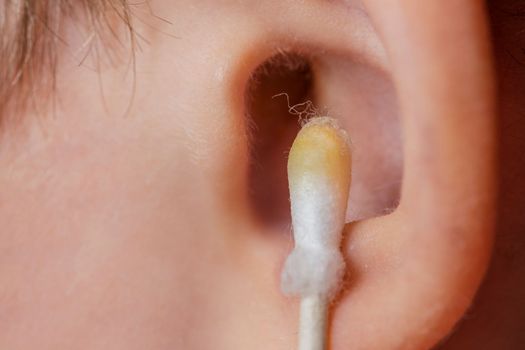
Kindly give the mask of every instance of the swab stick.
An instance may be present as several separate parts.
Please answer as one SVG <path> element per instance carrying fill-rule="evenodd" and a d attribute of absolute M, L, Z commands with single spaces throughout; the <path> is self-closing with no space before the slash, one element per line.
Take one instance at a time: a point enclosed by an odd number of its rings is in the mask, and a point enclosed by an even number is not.
<path fill-rule="evenodd" d="M 351 176 L 351 155 L 348 137 L 332 118 L 320 117 L 309 121 L 298 134 L 290 151 L 288 163 L 288 171 L 293 231 L 295 246 L 285 263 L 281 278 L 281 287 L 284 294 L 301 296 L 299 328 L 299 350 L 322 350 L 326 348 L 327 309 L 329 301 L 338 291 L 345 268 L 344 260 L 340 251 L 340 245 L 345 219 Z"/>

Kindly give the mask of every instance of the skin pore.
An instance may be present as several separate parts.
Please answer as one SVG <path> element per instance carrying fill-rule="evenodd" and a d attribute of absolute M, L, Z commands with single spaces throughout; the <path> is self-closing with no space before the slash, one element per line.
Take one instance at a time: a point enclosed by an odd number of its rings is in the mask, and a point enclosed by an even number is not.
<path fill-rule="evenodd" d="M 271 97 L 279 92 L 289 92 L 292 104 L 308 99 L 337 118 L 352 138 L 355 162 L 343 250 L 349 269 L 345 289 L 333 310 L 330 333 L 332 349 L 514 349 L 525 343 L 525 296 L 524 177 L 525 121 L 522 93 L 525 89 L 523 18 L 518 16 L 520 1 L 501 1 L 486 7 L 476 1 L 247 1 L 155 1 L 132 7 L 137 41 L 133 60 L 128 57 L 129 39 L 122 30 L 111 54 L 91 36 L 91 30 L 67 19 L 59 31 L 67 45 L 60 45 L 53 103 L 42 103 L 48 91 L 38 84 L 28 108 L 14 118 L 5 118 L 0 154 L 0 349 L 290 349 L 295 346 L 298 301 L 284 297 L 279 291 L 279 272 L 292 245 L 287 215 L 267 215 L 265 207 L 286 208 L 286 150 L 297 130 L 296 117 L 287 113 L 286 101 Z M 299 55 L 308 66 L 309 77 L 289 59 L 273 62 L 295 77 L 296 85 L 268 68 L 270 78 L 254 75 L 256 69 L 281 53 Z M 261 181 L 260 173 L 268 173 L 274 181 Z"/>

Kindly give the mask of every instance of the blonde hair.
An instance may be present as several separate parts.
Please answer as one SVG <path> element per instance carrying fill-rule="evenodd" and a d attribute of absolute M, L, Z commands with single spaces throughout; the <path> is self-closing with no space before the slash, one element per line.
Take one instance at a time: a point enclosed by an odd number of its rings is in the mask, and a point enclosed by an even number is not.
<path fill-rule="evenodd" d="M 126 0 L 0 0 L 0 124 L 5 121 L 7 109 L 14 112 L 19 112 L 26 107 L 35 91 L 35 87 L 44 84 L 50 84 L 49 91 L 53 91 L 55 84 L 55 75 L 57 68 L 58 50 L 59 44 L 68 45 L 60 35 L 60 30 L 65 20 L 69 19 L 86 26 L 87 30 L 97 35 L 116 36 L 113 26 L 116 18 L 119 24 L 124 25 L 129 33 L 133 33 L 130 16 L 129 5 Z M 11 116 L 19 113 L 10 113 Z"/>

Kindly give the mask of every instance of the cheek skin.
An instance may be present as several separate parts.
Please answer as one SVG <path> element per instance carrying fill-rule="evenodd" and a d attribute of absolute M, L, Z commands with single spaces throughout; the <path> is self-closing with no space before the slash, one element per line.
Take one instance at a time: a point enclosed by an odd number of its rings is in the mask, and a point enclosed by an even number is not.
<path fill-rule="evenodd" d="M 130 115 L 122 116 L 129 101 L 130 78 L 124 69 L 106 69 L 102 72 L 107 109 L 102 104 L 97 74 L 83 67 L 65 67 L 59 81 L 60 109 L 54 114 L 50 113 L 40 125 L 30 114 L 26 132 L 11 136 L 0 158 L 0 210 L 2 253 L 0 257 L 0 294 L 5 301 L 0 307 L 0 348 L 9 348 L 41 346 L 58 349 L 103 347 L 109 343 L 113 349 L 180 348 L 256 348 L 268 343 L 250 336 L 250 330 L 260 328 L 261 334 L 277 334 L 292 327 L 291 312 L 281 298 L 275 298 L 279 288 L 271 270 L 260 268 L 269 261 L 277 264 L 278 258 L 262 245 L 250 248 L 244 238 L 255 230 L 245 222 L 244 175 L 242 170 L 246 165 L 246 141 L 240 113 L 225 86 L 240 87 L 230 69 L 240 61 L 239 47 L 247 48 L 254 35 L 253 28 L 240 18 L 227 23 L 207 10 L 188 6 L 177 11 L 177 28 L 185 40 L 160 39 L 144 54 L 137 54 L 137 87 Z M 291 338 L 274 339 L 271 348 L 290 348 Z M 195 31 L 192 17 L 208 25 Z M 221 28 L 225 31 L 211 31 L 207 28 Z M 261 300 L 274 300 L 267 305 Z"/>

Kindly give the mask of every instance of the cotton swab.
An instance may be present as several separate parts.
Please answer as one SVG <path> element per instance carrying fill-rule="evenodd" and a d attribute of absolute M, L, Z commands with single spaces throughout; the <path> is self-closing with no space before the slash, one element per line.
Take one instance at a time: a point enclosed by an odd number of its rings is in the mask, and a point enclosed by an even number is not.
<path fill-rule="evenodd" d="M 293 230 L 295 246 L 285 263 L 281 278 L 281 287 L 284 294 L 301 296 L 298 350 L 323 350 L 326 346 L 327 310 L 329 301 L 337 292 L 345 269 L 345 265 L 340 249 L 340 245 L 344 223 L 351 177 L 351 155 L 348 137 L 344 131 L 337 126 L 335 120 L 327 117 L 319 117 L 309 121 L 298 134 L 291 148 L 288 163 L 288 177 L 290 193 Z"/>

